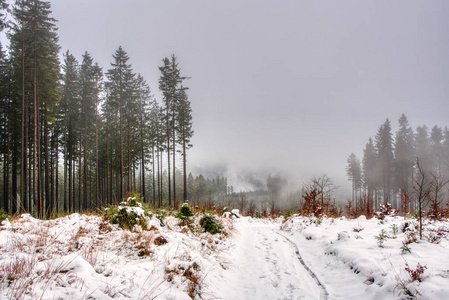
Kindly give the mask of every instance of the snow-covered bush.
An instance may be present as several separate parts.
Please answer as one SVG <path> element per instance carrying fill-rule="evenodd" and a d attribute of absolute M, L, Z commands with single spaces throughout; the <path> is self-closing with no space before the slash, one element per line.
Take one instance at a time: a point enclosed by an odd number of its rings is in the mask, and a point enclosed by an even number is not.
<path fill-rule="evenodd" d="M 143 207 L 141 202 L 138 202 L 139 196 L 135 195 L 136 196 L 131 196 L 125 201 L 121 202 L 119 206 L 111 205 L 106 209 L 106 213 L 110 222 L 113 224 L 117 224 L 120 228 L 131 230 L 131 232 L 136 224 L 142 227 L 140 228 L 146 229 L 147 225 L 147 215 L 146 211 Z"/>
<path fill-rule="evenodd" d="M 200 219 L 200 225 L 205 231 L 210 233 L 213 234 L 219 233 L 223 228 L 223 226 L 219 220 L 215 218 L 215 216 L 214 215 L 206 214 Z"/>
<path fill-rule="evenodd" d="M 391 216 L 393 217 L 397 215 L 397 210 L 392 209 L 392 204 L 388 203 L 384 203 L 386 204 L 380 204 L 380 211 L 377 211 L 374 216 L 382 222 L 385 218 L 387 216 Z"/>
<path fill-rule="evenodd" d="M 165 225 L 164 221 L 167 216 L 167 212 L 163 209 L 159 210 L 159 209 L 154 212 L 154 216 L 158 219 L 161 227 L 164 227 Z"/>

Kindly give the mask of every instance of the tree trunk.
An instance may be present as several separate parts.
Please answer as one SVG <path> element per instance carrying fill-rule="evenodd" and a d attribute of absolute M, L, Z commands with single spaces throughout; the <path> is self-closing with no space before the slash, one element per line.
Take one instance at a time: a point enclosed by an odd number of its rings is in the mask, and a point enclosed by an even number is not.
<path fill-rule="evenodd" d="M 127 182 L 127 186 L 125 190 L 130 191 L 131 189 L 132 180 L 131 179 L 131 164 L 130 139 L 130 129 L 129 127 L 130 125 L 128 121 L 127 135 L 127 164 L 128 169 L 127 176 L 128 174 Z"/>
<path fill-rule="evenodd" d="M 44 139 L 45 159 L 44 163 L 45 169 L 44 168 L 45 179 L 44 183 L 45 187 L 45 205 L 46 209 L 45 214 L 47 218 L 49 218 L 51 213 L 52 213 L 54 208 L 53 208 L 50 196 L 50 174 L 49 161 L 50 161 L 49 157 L 49 153 L 48 134 L 49 136 L 48 128 L 48 124 L 46 116 L 44 118 Z"/>
<path fill-rule="evenodd" d="M 68 165 L 68 212 L 71 213 L 72 213 L 73 203 L 73 196 L 72 183 L 73 179 L 72 174 L 72 153 L 71 149 L 72 149 L 71 141 L 69 139 L 68 146 L 68 155 L 67 159 Z M 69 137 L 71 136 L 69 133 Z"/>
<path fill-rule="evenodd" d="M 24 204 L 24 211 L 31 213 L 31 206 L 28 195 L 29 191 L 28 186 L 29 179 L 28 174 L 28 145 L 27 147 L 28 141 L 28 127 L 27 129 L 28 123 L 27 119 L 28 117 L 28 111 L 25 107 L 21 112 L 26 115 L 23 119 L 24 125 L 23 123 L 22 133 L 24 136 L 22 140 L 23 144 L 22 149 L 22 175 L 21 190 L 22 200 Z M 24 104 L 26 108 L 28 104 L 25 98 L 25 102 Z"/>
<path fill-rule="evenodd" d="M 17 201 L 18 191 L 18 163 L 19 157 L 18 148 L 16 142 L 18 141 L 14 140 L 12 153 L 11 170 L 11 194 L 9 198 L 11 202 L 12 209 L 12 213 L 16 213 L 20 211 L 17 209 L 19 209 Z M 11 151 L 10 146 L 11 141 L 8 141 L 8 152 Z"/>
<path fill-rule="evenodd" d="M 84 145 L 83 149 L 84 153 L 83 164 L 83 191 L 83 209 L 86 210 L 88 209 L 88 168 L 87 161 L 88 163 L 87 156 L 87 124 L 85 124 L 84 133 Z"/>
<path fill-rule="evenodd" d="M 118 198 L 120 202 L 122 198 L 124 191 L 124 183 L 123 174 L 124 170 L 123 163 L 123 139 L 122 130 L 123 132 L 122 123 L 122 98 L 120 94 L 119 105 L 119 112 L 120 132 L 120 175 L 119 177 L 120 181 L 120 185 L 118 193 Z"/>
<path fill-rule="evenodd" d="M 56 212 L 59 213 L 59 151 L 58 138 L 55 132 L 55 183 L 54 181 L 55 187 L 55 198 L 54 200 Z"/>
<path fill-rule="evenodd" d="M 162 157 L 160 154 L 160 152 L 158 148 L 157 151 L 157 172 L 158 190 L 158 207 L 161 207 L 162 201 L 162 186 L 161 169 L 161 163 Z"/>
<path fill-rule="evenodd" d="M 34 209 L 34 213 L 35 217 L 39 217 L 40 205 L 38 190 L 38 116 L 39 118 L 38 110 L 39 106 L 38 105 L 37 90 L 37 86 L 36 63 L 34 66 L 34 107 L 33 105 L 34 111 L 34 124 L 33 153 L 33 193 Z"/>
<path fill-rule="evenodd" d="M 38 186 L 39 204 L 39 217 L 44 219 L 45 215 L 45 205 L 44 200 L 45 202 L 44 195 L 45 190 L 44 187 L 44 170 L 43 161 L 45 153 L 42 149 L 42 145 L 41 145 L 43 137 L 43 121 L 40 120 L 41 117 L 39 115 L 39 120 L 38 124 L 39 128 L 38 143 Z"/>
<path fill-rule="evenodd" d="M 167 120 L 166 124 L 167 128 L 167 151 L 168 171 L 168 207 L 171 208 L 171 171 L 170 162 L 171 158 L 170 153 L 170 133 L 169 114 L 169 110 L 167 106 Z"/>
<path fill-rule="evenodd" d="M 172 148 L 173 156 L 173 201 L 175 202 L 177 201 L 176 196 L 176 172 L 175 163 L 176 145 L 175 127 L 174 125 L 173 128 L 173 150 Z"/>
<path fill-rule="evenodd" d="M 142 196 L 143 202 L 146 202 L 146 198 L 145 179 L 145 158 L 144 151 L 143 136 L 141 135 L 141 175 L 141 186 Z"/>
<path fill-rule="evenodd" d="M 82 211 L 82 172 L 82 135 L 80 131 L 79 144 L 79 151 L 78 153 L 79 157 L 78 164 L 78 212 L 81 213 Z"/>
<path fill-rule="evenodd" d="M 110 164 L 110 156 L 109 151 L 110 153 L 109 146 L 109 138 L 108 141 L 106 143 L 107 150 L 106 151 L 107 155 L 106 164 L 107 168 L 106 171 L 107 193 L 107 202 L 108 204 L 112 204 L 111 198 L 112 190 L 112 180 Z"/>
<path fill-rule="evenodd" d="M 34 164 L 34 160 L 33 162 L 34 157 L 32 152 L 31 149 L 32 144 L 31 139 L 31 136 L 28 136 L 31 134 L 30 129 L 32 128 L 29 128 L 31 122 L 30 121 L 27 125 L 26 134 L 26 140 L 30 140 L 28 143 L 29 145 L 30 151 L 28 155 L 28 167 L 29 165 L 28 172 L 28 195 L 29 213 L 33 213 L 35 209 L 34 206 L 34 200 L 33 195 L 34 197 L 33 189 L 34 181 L 33 183 L 32 177 L 34 172 L 32 167 Z"/>
<path fill-rule="evenodd" d="M 154 143 L 152 146 L 152 186 L 153 202 L 153 206 L 155 206 L 156 197 L 155 182 L 155 158 Z"/>
<path fill-rule="evenodd" d="M 54 160 L 55 152 L 54 154 L 55 148 L 55 131 L 51 134 L 50 144 L 49 163 L 49 167 L 50 169 L 49 173 L 50 179 L 49 177 L 50 185 L 50 204 L 53 208 L 52 210 L 56 211 L 55 204 L 55 185 L 54 181 L 55 179 L 54 175 L 55 169 Z"/>
<path fill-rule="evenodd" d="M 63 178 L 64 182 L 64 202 L 63 206 L 64 208 L 64 212 L 68 212 L 69 210 L 68 206 L 67 189 L 67 162 L 68 164 L 67 157 L 67 141 L 66 126 L 66 122 L 65 120 L 64 133 L 64 154 L 63 152 L 64 157 L 63 162 L 64 160 L 64 174 Z"/>
<path fill-rule="evenodd" d="M 4 175 L 4 198 L 3 207 L 6 213 L 10 215 L 10 208 L 9 210 L 10 205 L 9 190 L 9 148 L 7 148 L 7 152 L 5 153 L 4 154 L 4 169 L 3 167 Z"/>
<path fill-rule="evenodd" d="M 97 107 L 96 105 L 95 114 L 95 152 L 96 158 L 95 156 L 96 164 L 96 176 L 95 200 L 95 204 L 96 208 L 99 207 L 99 181 L 99 159 L 98 140 L 98 125 L 97 121 L 98 117 Z"/>
<path fill-rule="evenodd" d="M 22 30 L 22 61 L 22 114 L 21 119 L 22 117 L 21 124 L 21 200 L 23 203 L 24 210 L 28 212 L 29 210 L 27 203 L 26 189 L 27 179 L 27 163 L 26 165 L 27 157 L 27 151 L 25 134 L 26 122 L 26 115 L 25 86 L 25 65 L 24 42 L 24 31 Z M 23 23 L 22 26 L 23 29 Z"/>
<path fill-rule="evenodd" d="M 184 137 L 183 139 L 183 156 L 182 154 L 183 160 L 183 200 L 185 203 L 188 199 L 187 198 L 187 182 L 186 163 L 186 141 Z"/>

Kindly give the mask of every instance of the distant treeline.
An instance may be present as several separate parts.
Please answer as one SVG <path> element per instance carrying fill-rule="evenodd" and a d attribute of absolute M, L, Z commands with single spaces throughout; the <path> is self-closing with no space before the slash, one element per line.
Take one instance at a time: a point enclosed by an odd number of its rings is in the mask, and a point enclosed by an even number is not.
<path fill-rule="evenodd" d="M 436 202 L 442 205 L 447 199 L 444 188 L 449 178 L 449 131 L 447 127 L 442 128 L 436 125 L 430 129 L 425 125 L 419 126 L 413 131 L 404 113 L 400 118 L 398 131 L 393 135 L 390 122 L 388 119 L 380 126 L 374 139 L 370 138 L 363 152 L 362 161 L 352 153 L 347 160 L 347 174 L 352 183 L 352 199 L 355 206 L 362 202 L 370 201 L 373 207 L 378 208 L 380 204 L 390 202 L 395 208 L 412 209 L 417 208 L 417 201 L 421 201 L 419 192 L 425 192 L 427 203 Z"/>
<path fill-rule="evenodd" d="M 93 210 L 101 206 L 118 202 L 130 192 L 138 192 L 144 197 L 145 201 L 155 206 L 173 206 L 175 198 L 181 201 L 188 198 L 186 156 L 192 134 L 192 114 L 185 84 L 185 77 L 181 75 L 176 57 L 164 58 L 160 67 L 159 89 L 163 95 L 159 102 L 152 96 L 149 86 L 143 77 L 133 71 L 129 57 L 122 47 L 118 47 L 112 57 L 110 68 L 104 71 L 86 51 L 79 60 L 68 51 L 64 55 L 64 63 L 60 62 L 56 21 L 51 15 L 50 2 L 35 0 L 20 0 L 11 5 L 11 23 L 5 23 L 5 13 L 8 7 L 4 0 L 0 0 L 1 29 L 6 29 L 10 47 L 5 50 L 0 47 L 0 182 L 1 188 L 0 207 L 10 213 L 26 211 L 42 217 L 61 211 L 67 212 Z M 200 189 L 192 195 L 199 198 L 203 197 Z M 181 176 L 175 176 L 180 169 Z"/>

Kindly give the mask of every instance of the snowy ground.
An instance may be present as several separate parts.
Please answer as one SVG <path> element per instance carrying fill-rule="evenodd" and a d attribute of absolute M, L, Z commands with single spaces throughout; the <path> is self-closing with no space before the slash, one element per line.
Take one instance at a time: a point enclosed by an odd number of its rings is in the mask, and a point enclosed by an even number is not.
<path fill-rule="evenodd" d="M 0 299 L 180 299 L 191 299 L 190 295 L 202 294 L 202 282 L 205 275 L 212 267 L 220 263 L 219 254 L 226 245 L 226 235 L 230 233 L 230 223 L 222 219 L 226 229 L 223 234 L 212 235 L 201 231 L 198 225 L 198 217 L 193 230 L 178 225 L 180 220 L 170 216 L 164 220 L 165 226 L 160 226 L 159 220 L 153 217 L 149 223 L 151 230 L 145 231 L 129 232 L 103 221 L 101 217 L 95 216 L 73 214 L 56 220 L 41 221 L 26 215 L 12 222 L 4 222 L 0 229 Z"/>
<path fill-rule="evenodd" d="M 417 222 L 413 220 L 405 220 L 401 217 L 386 217 L 382 223 L 375 218 L 368 220 L 363 216 L 354 220 L 348 220 L 344 218 L 322 220 L 298 217 L 290 219 L 281 226 L 286 236 L 296 244 L 306 264 L 316 275 L 325 287 L 329 295 L 327 299 L 413 299 L 412 296 L 418 299 L 449 299 L 449 243 L 448 236 L 449 222 L 425 222 L 424 229 L 424 238 L 421 242 L 416 228 Z M 407 263 L 410 269 L 415 270 L 418 264 L 427 267 L 422 275 L 422 282 L 413 280 L 405 268 Z M 379 245 L 379 239 L 383 235 L 383 242 Z"/>
<path fill-rule="evenodd" d="M 237 231 L 232 247 L 227 254 L 227 262 L 222 268 L 218 268 L 208 274 L 206 278 L 207 287 L 214 290 L 214 295 L 220 299 L 320 299 L 320 290 L 314 280 L 296 257 L 295 248 L 284 238 L 278 233 L 279 225 L 269 220 L 262 220 L 246 218 L 236 220 L 234 225 Z"/>
<path fill-rule="evenodd" d="M 26 215 L 12 222 L 4 222 L 0 229 L 0 299 L 188 299 L 192 296 L 200 299 L 411 299 L 411 295 L 418 299 L 449 299 L 449 257 L 448 222 L 425 223 L 424 241 L 413 241 L 417 236 L 415 222 L 398 217 L 387 217 L 382 224 L 376 219 L 367 220 L 363 217 L 354 220 L 294 217 L 289 219 L 265 220 L 246 217 L 233 220 L 223 219 L 226 233 L 213 235 L 197 229 L 190 230 L 186 227 L 178 226 L 179 220 L 168 216 L 165 221 L 166 226 L 161 227 L 158 219 L 153 218 L 149 224 L 150 230 L 131 233 L 104 222 L 101 217 L 75 214 L 54 220 L 41 221 Z M 419 263 L 427 268 L 422 275 L 422 282 L 414 281 L 405 269 L 406 262 L 413 271 Z M 382 236 L 384 242 L 377 240 Z"/>

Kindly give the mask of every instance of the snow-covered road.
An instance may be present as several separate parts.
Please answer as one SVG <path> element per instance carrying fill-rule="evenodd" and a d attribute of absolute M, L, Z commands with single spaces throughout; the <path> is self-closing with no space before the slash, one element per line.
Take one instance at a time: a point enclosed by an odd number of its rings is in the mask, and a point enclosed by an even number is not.
<path fill-rule="evenodd" d="M 205 280 L 207 293 L 206 298 L 227 299 L 323 299 L 323 289 L 319 287 L 316 281 L 299 261 L 296 246 L 279 234 L 279 225 L 272 222 L 250 219 L 239 219 L 235 221 L 236 233 L 235 243 L 231 247 L 228 252 L 224 254 L 227 263 L 210 270 Z"/>

